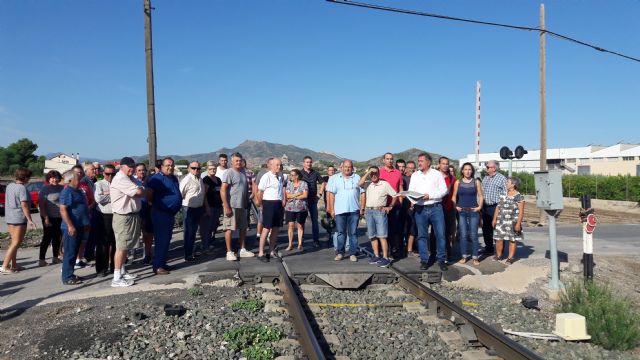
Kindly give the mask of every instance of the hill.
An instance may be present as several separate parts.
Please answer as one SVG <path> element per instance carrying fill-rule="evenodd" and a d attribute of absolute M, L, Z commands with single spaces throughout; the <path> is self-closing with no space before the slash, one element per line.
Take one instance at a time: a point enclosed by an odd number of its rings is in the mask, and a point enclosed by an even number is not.
<path fill-rule="evenodd" d="M 233 148 L 221 148 L 213 152 L 185 155 L 168 155 L 177 160 L 186 159 L 192 161 L 196 161 L 205 162 L 209 160 L 217 161 L 219 154 L 224 153 L 230 156 L 233 152 L 240 152 L 247 161 L 249 167 L 256 167 L 263 163 L 270 157 L 274 156 L 281 157 L 285 155 L 289 158 L 289 163 L 298 165 L 302 163 L 303 157 L 309 155 L 316 161 L 338 164 L 342 159 L 334 154 L 323 152 L 317 152 L 310 149 L 298 147 L 294 145 L 286 145 L 271 143 L 264 141 L 247 140 Z M 147 159 L 148 155 L 136 157 L 136 161 Z"/>
<path fill-rule="evenodd" d="M 433 160 L 433 165 L 437 165 L 438 158 L 444 155 L 416 148 L 412 148 L 398 153 L 394 153 L 394 159 L 402 159 L 406 161 L 412 160 L 417 162 L 418 155 L 424 152 L 428 153 L 432 156 Z M 371 159 L 364 161 L 354 163 L 356 168 L 363 169 L 371 165 L 376 165 L 380 166 L 382 164 L 382 160 L 383 154 L 380 155 Z M 450 163 L 456 167 L 457 170 L 459 164 L 457 160 L 452 159 L 450 157 Z"/>

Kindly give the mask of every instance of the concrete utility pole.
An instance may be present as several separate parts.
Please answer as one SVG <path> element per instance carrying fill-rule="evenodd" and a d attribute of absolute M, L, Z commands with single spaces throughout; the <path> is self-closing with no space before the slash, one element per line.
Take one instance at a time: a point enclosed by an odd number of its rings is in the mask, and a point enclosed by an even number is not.
<path fill-rule="evenodd" d="M 152 39 L 151 10 L 152 10 L 150 0 L 144 0 L 144 16 L 145 44 L 146 68 L 147 105 L 148 119 L 148 133 L 149 155 L 149 168 L 154 168 L 157 156 L 156 132 L 155 109 L 154 89 L 153 66 Z"/>
<path fill-rule="evenodd" d="M 540 4 L 540 9 L 540 86 L 540 167 L 539 171 L 545 171 L 547 167 L 546 162 L 547 155 L 546 153 L 547 145 L 546 122 L 546 55 L 545 50 L 546 46 L 545 37 L 545 17 L 544 4 Z"/>

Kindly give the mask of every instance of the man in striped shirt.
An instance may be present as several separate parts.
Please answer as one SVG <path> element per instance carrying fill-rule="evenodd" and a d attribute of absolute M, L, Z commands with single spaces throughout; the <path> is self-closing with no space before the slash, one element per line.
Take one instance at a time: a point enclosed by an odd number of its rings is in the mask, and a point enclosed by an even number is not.
<path fill-rule="evenodd" d="M 484 195 L 484 204 L 482 208 L 482 226 L 485 245 L 484 254 L 494 254 L 493 237 L 493 231 L 492 222 L 496 207 L 501 195 L 506 192 L 506 180 L 505 176 L 498 172 L 499 168 L 499 164 L 496 160 L 491 160 L 486 163 L 487 174 L 482 180 L 482 188 Z"/>

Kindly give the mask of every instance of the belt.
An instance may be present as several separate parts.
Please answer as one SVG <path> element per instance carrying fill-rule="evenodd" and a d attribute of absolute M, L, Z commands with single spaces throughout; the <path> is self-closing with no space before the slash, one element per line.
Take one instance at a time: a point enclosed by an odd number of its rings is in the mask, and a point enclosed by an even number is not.
<path fill-rule="evenodd" d="M 384 206 L 379 206 L 381 207 L 367 207 L 364 209 L 369 210 L 383 210 L 384 208 Z"/>
<path fill-rule="evenodd" d="M 441 204 L 438 201 L 437 203 L 421 205 L 414 205 L 414 207 L 416 207 L 431 208 L 439 205 Z"/>
<path fill-rule="evenodd" d="M 485 202 L 484 205 L 487 206 L 496 206 L 497 204 L 498 203 L 490 204 L 489 204 Z"/>
<path fill-rule="evenodd" d="M 462 211 L 474 211 L 474 208 L 464 207 L 460 209 L 462 209 Z"/>

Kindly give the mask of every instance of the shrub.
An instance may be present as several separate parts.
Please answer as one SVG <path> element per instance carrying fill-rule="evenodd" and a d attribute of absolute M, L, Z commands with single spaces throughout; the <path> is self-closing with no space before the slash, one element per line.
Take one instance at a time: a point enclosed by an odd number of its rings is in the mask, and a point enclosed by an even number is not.
<path fill-rule="evenodd" d="M 267 342 L 276 341 L 282 338 L 282 332 L 275 328 L 268 326 L 252 325 L 246 324 L 234 328 L 224 333 L 223 337 L 229 344 L 229 349 L 233 351 L 244 350 L 256 345 L 261 345 Z"/>
<path fill-rule="evenodd" d="M 588 334 L 592 336 L 592 342 L 609 350 L 631 350 L 640 344 L 640 315 L 627 299 L 616 298 L 607 286 L 591 281 L 584 283 L 577 281 L 569 285 L 565 294 L 561 295 L 561 300 L 556 312 L 571 312 L 585 316 Z"/>
<path fill-rule="evenodd" d="M 203 290 L 197 287 L 191 287 L 193 288 L 189 288 L 187 291 L 190 296 L 195 297 L 203 295 Z"/>
<path fill-rule="evenodd" d="M 251 312 L 257 312 L 263 309 L 265 305 L 263 301 L 254 299 L 249 299 L 247 300 L 243 300 L 233 303 L 231 307 L 233 311 L 243 310 L 247 310 Z"/>
<path fill-rule="evenodd" d="M 243 350 L 243 354 L 250 360 L 270 360 L 275 359 L 277 355 L 274 349 L 270 347 L 263 345 L 254 345 L 250 347 Z"/>

